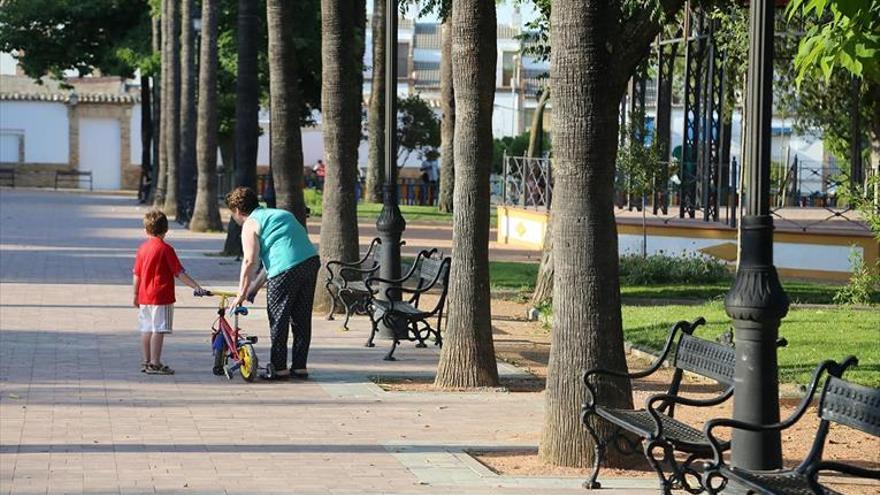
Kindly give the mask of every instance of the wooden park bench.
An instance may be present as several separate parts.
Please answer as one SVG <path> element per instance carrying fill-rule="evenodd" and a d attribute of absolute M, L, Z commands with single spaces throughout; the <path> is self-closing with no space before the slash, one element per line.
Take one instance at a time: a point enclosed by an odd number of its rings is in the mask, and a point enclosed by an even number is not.
<path fill-rule="evenodd" d="M 9 187 L 15 188 L 15 168 L 0 168 L 0 179 L 3 183 L 1 185 Z"/>
<path fill-rule="evenodd" d="M 92 171 L 68 170 L 59 170 L 55 172 L 54 189 L 57 190 L 58 188 L 59 179 L 68 181 L 75 180 L 75 186 L 79 187 L 81 180 L 87 180 L 89 184 L 89 190 L 93 191 L 93 180 Z"/>
<path fill-rule="evenodd" d="M 807 393 L 796 411 L 788 418 L 778 423 L 769 425 L 758 425 L 730 419 L 712 419 L 704 425 L 704 432 L 713 449 L 713 463 L 706 470 L 703 483 L 709 493 L 742 493 L 768 495 L 773 494 L 805 494 L 828 495 L 839 493 L 818 482 L 818 475 L 823 472 L 833 472 L 861 478 L 880 480 L 880 471 L 838 462 L 822 460 L 822 454 L 831 423 L 842 425 L 880 438 L 880 389 L 868 387 L 846 381 L 841 377 L 847 368 L 857 364 L 857 359 L 850 355 L 840 364 L 831 360 L 821 363 L 815 370 Z M 715 436 L 714 430 L 723 427 L 756 432 L 779 431 L 787 429 L 800 420 L 809 407 L 824 374 L 828 374 L 818 400 L 818 413 L 820 420 L 813 444 L 806 458 L 794 468 L 765 471 L 753 471 L 728 465 L 723 461 L 724 443 Z M 873 455 L 864 451 L 859 454 Z"/>
<path fill-rule="evenodd" d="M 676 404 L 698 407 L 718 406 L 732 397 L 735 354 L 732 347 L 693 336 L 694 330 L 706 322 L 702 317 L 693 322 L 681 321 L 673 326 L 665 343 L 662 353 L 648 369 L 630 374 L 597 368 L 586 371 L 583 376 L 587 391 L 586 401 L 582 409 L 582 419 L 594 443 L 594 462 L 589 479 L 583 484 L 587 488 L 600 488 L 596 480 L 607 449 L 610 445 L 623 455 L 644 454 L 659 477 L 663 492 L 669 494 L 673 488 L 683 488 L 692 493 L 701 491 L 700 472 L 693 463 L 699 459 L 709 459 L 712 454 L 712 447 L 702 431 L 673 418 Z M 669 356 L 674 347 L 674 355 L 670 359 L 675 370 L 667 391 L 648 398 L 643 408 L 634 410 L 607 407 L 597 403 L 597 380 L 601 375 L 633 379 L 644 378 L 654 374 Z M 679 391 L 684 371 L 712 379 L 724 387 L 718 396 L 707 399 L 682 398 Z M 604 437 L 597 432 L 596 423 L 599 417 L 611 424 L 610 434 Z M 676 451 L 687 455 L 682 463 L 675 458 Z M 730 445 L 721 442 L 718 449 L 726 450 Z M 638 449 L 638 440 L 641 440 L 643 449 Z"/>
<path fill-rule="evenodd" d="M 382 250 L 381 239 L 377 237 L 372 240 L 366 253 L 357 262 L 344 262 L 336 260 L 329 261 L 326 265 L 328 276 L 325 287 L 331 297 L 331 308 L 327 316 L 327 320 L 333 320 L 338 305 L 345 308 L 345 319 L 343 327 L 346 331 L 352 314 L 367 315 L 371 295 L 363 280 L 375 274 L 379 269 L 382 256 Z M 406 242 L 401 242 L 402 246 Z"/>
<path fill-rule="evenodd" d="M 365 283 L 367 289 L 373 296 L 370 301 L 370 316 L 372 327 L 366 346 L 373 347 L 373 339 L 379 331 L 379 322 L 392 330 L 393 336 L 392 346 L 384 360 L 394 361 L 393 353 L 401 340 L 417 341 L 416 347 L 426 347 L 426 340 L 433 336 L 435 345 L 442 346 L 442 338 L 440 332 L 448 285 L 449 270 L 452 259 L 448 257 L 434 258 L 435 250 L 420 252 L 408 273 L 400 279 L 390 280 L 374 277 L 366 278 Z M 438 300 L 432 308 L 419 307 L 422 295 L 430 292 L 438 294 Z M 385 289 L 384 298 L 377 298 L 378 292 L 377 285 L 383 283 L 391 286 Z M 395 301 L 395 295 L 401 295 L 410 294 L 409 300 Z M 429 321 L 436 317 L 436 328 Z"/>

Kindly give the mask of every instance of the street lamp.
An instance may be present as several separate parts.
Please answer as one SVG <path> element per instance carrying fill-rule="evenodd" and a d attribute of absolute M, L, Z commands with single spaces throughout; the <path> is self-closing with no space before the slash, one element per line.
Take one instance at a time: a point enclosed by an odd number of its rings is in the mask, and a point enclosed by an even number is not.
<path fill-rule="evenodd" d="M 750 0 L 750 34 L 746 113 L 749 117 L 744 171 L 747 182 L 745 210 L 741 226 L 741 259 L 734 283 L 725 300 L 726 313 L 733 319 L 736 343 L 736 364 L 734 378 L 734 418 L 751 423 L 770 424 L 779 422 L 777 343 L 779 323 L 787 313 L 789 302 L 773 264 L 773 222 L 770 212 L 770 151 L 771 141 L 773 52 L 775 0 Z M 731 464 L 750 470 L 764 470 L 782 468 L 779 432 L 753 432 L 733 430 Z"/>
<path fill-rule="evenodd" d="M 385 38 L 386 45 L 385 84 L 385 142 L 385 177 L 383 207 L 377 220 L 377 228 L 382 244 L 382 256 L 379 276 L 384 279 L 392 280 L 400 278 L 400 241 L 406 226 L 406 222 L 401 214 L 398 203 L 397 179 L 398 171 L 396 156 L 397 146 L 397 52 L 398 0 L 385 0 L 387 16 Z M 393 338 L 393 329 L 380 325 L 379 338 Z M 400 300 L 400 292 L 392 291 L 391 297 L 396 300 Z M 385 297 L 386 290 L 379 290 L 379 297 Z"/>
<path fill-rule="evenodd" d="M 518 67 L 519 55 L 514 54 L 512 58 L 513 67 L 512 70 L 512 76 L 510 81 L 511 91 L 513 115 L 512 122 L 512 136 L 515 137 L 518 135 L 519 99 L 517 92 L 517 88 L 519 83 L 519 74 Z"/>

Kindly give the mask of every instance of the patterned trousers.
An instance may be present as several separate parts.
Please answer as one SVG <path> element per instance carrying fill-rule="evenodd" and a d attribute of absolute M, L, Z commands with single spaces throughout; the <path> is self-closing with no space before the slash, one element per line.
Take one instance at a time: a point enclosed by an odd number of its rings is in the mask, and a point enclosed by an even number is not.
<path fill-rule="evenodd" d="M 275 371 L 287 370 L 288 354 L 287 348 L 288 334 L 292 329 L 293 337 L 291 370 L 306 370 L 311 337 L 311 321 L 315 286 L 320 263 L 318 256 L 314 256 L 287 270 L 269 279 L 267 283 L 267 306 L 270 325 L 271 349 L 271 362 Z"/>

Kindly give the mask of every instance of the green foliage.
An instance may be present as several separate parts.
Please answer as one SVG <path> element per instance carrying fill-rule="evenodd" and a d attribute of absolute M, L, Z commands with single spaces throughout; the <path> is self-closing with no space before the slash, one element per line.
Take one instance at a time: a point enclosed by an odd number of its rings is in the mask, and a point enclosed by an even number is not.
<path fill-rule="evenodd" d="M 493 139 L 492 173 L 499 174 L 503 173 L 504 167 L 503 161 L 505 152 L 507 156 L 526 156 L 528 149 L 530 137 L 530 132 L 527 131 L 517 136 L 506 136 Z M 544 140 L 544 149 L 549 151 L 549 135 L 545 133 Z"/>
<path fill-rule="evenodd" d="M 441 139 L 440 130 L 440 119 L 427 102 L 421 98 L 417 93 L 406 98 L 398 98 L 398 126 L 397 130 L 398 148 L 398 159 L 405 157 L 404 162 L 414 151 L 423 158 L 428 154 L 436 151 L 440 144 Z"/>
<path fill-rule="evenodd" d="M 620 257 L 620 280 L 622 285 L 648 285 L 677 283 L 700 284 L 731 281 L 732 277 L 725 263 L 717 259 L 702 255 L 692 254 L 684 254 L 680 256 L 672 256 L 664 254 L 655 254 L 644 257 L 640 255 L 626 254 Z"/>
<path fill-rule="evenodd" d="M 815 25 L 809 27 L 800 44 L 795 62 L 798 72 L 797 82 L 800 83 L 808 73 L 820 72 L 826 82 L 838 68 L 858 77 L 874 81 L 880 81 L 880 0 L 793 0 L 789 3 L 787 12 L 790 19 L 799 13 L 812 17 L 818 21 Z"/>
<path fill-rule="evenodd" d="M 840 289 L 834 296 L 834 303 L 842 305 L 867 305 L 872 303 L 880 292 L 880 262 L 877 263 L 873 271 L 864 262 L 861 255 L 855 250 L 852 250 L 850 254 L 849 259 L 852 269 L 852 274 L 848 284 Z"/>
<path fill-rule="evenodd" d="M 150 6 L 146 0 L 5 0 L 0 8 L 0 51 L 13 53 L 28 76 L 37 79 L 47 74 L 62 80 L 64 70 L 75 69 L 82 75 L 89 74 L 99 68 L 103 73 L 131 77 L 137 67 L 151 72 L 157 67 L 151 55 L 150 37 L 151 29 Z"/>
<path fill-rule="evenodd" d="M 848 180 L 843 182 L 838 192 L 842 199 L 860 212 L 873 233 L 876 240 L 880 243 L 880 210 L 876 207 L 876 202 L 879 198 L 874 197 L 875 193 L 880 186 L 880 176 L 876 175 L 872 175 L 866 179 L 864 188 L 860 186 L 851 184 Z"/>
<path fill-rule="evenodd" d="M 625 138 L 625 144 L 618 146 L 617 161 L 616 165 L 617 171 L 616 178 L 618 190 L 625 190 L 636 196 L 642 196 L 650 193 L 653 189 L 654 178 L 660 175 L 661 167 L 666 167 L 667 163 L 661 163 L 661 155 L 658 142 L 655 136 L 648 145 L 644 144 L 644 115 L 639 112 L 632 112 L 626 126 L 622 129 L 622 133 Z"/>
<path fill-rule="evenodd" d="M 848 284 L 835 294 L 834 301 L 839 304 L 869 304 L 880 299 L 880 261 L 877 261 L 873 267 L 865 263 L 857 251 L 853 250 L 849 258 L 852 269 L 852 274 Z M 880 176 L 874 175 L 868 178 L 864 188 L 845 182 L 841 185 L 839 193 L 842 199 L 859 211 L 871 230 L 876 240 L 880 243 L 880 210 L 875 205 L 874 195 L 880 182 Z"/>

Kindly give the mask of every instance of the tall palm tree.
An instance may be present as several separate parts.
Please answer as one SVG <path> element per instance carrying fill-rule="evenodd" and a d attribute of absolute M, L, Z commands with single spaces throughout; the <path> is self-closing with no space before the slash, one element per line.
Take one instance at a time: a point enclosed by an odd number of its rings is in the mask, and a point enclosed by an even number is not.
<path fill-rule="evenodd" d="M 257 182 L 257 171 L 256 166 L 259 132 L 259 85 L 257 61 L 258 53 L 259 19 L 258 3 L 253 0 L 238 0 L 237 29 L 237 57 L 234 149 L 235 185 L 256 188 Z M 230 218 L 223 253 L 227 255 L 241 256 L 242 251 L 239 226 Z"/>
<path fill-rule="evenodd" d="M 217 87 L 218 54 L 217 49 L 218 14 L 218 0 L 202 0 L 202 31 L 200 49 L 197 139 L 196 150 L 198 166 L 197 188 L 193 215 L 190 221 L 190 229 L 194 231 L 222 231 L 222 223 L 219 212 L 217 196 L 217 145 L 218 121 L 217 102 L 218 98 Z"/>
<path fill-rule="evenodd" d="M 236 138 L 235 153 L 236 181 L 238 186 L 256 187 L 256 166 L 259 131 L 259 96 L 260 92 L 257 63 L 259 39 L 259 15 L 258 2 L 251 0 L 238 0 L 237 46 L 238 62 L 236 80 L 236 107 L 235 134 Z"/>
<path fill-rule="evenodd" d="M 165 40 L 168 35 L 168 11 L 171 0 L 161 0 L 161 11 L 159 19 L 159 36 L 153 36 L 153 48 L 158 50 L 160 54 L 160 72 L 159 97 L 157 101 L 159 108 L 158 117 L 159 121 L 158 130 L 158 163 L 157 172 L 154 179 L 155 189 L 153 200 L 153 207 L 164 210 L 167 185 L 168 150 L 167 145 L 168 136 L 167 103 L 169 99 L 168 94 L 168 79 L 170 62 L 165 47 Z"/>
<path fill-rule="evenodd" d="M 177 217 L 178 185 L 178 173 L 180 158 L 180 100 L 181 96 L 180 45 L 180 5 L 179 0 L 168 0 L 166 34 L 163 38 L 164 54 L 168 61 L 168 71 L 165 102 L 166 116 L 166 181 L 165 198 L 163 208 L 166 215 L 170 217 Z"/>
<path fill-rule="evenodd" d="M 164 176 L 164 152 L 162 122 L 162 109 L 164 85 L 164 59 L 162 49 L 162 34 L 164 22 L 163 12 L 166 3 L 162 1 L 159 15 L 154 15 L 152 19 L 152 54 L 159 54 L 160 60 L 160 66 L 157 74 L 153 77 L 152 94 L 152 105 L 153 155 L 154 159 L 151 177 L 151 196 L 154 207 L 160 207 L 164 205 L 164 183 L 162 187 L 162 202 L 159 204 L 159 185 Z"/>
<path fill-rule="evenodd" d="M 615 162 L 618 139 L 618 104 L 624 94 L 627 82 L 649 49 L 661 26 L 659 19 L 674 19 L 682 0 L 666 0 L 660 4 L 665 15 L 657 16 L 653 9 L 629 10 L 622 3 L 605 0 L 553 0 L 551 16 L 552 42 L 550 85 L 553 91 L 554 175 L 552 232 L 554 277 L 553 292 L 553 328 L 545 400 L 545 416 L 539 452 L 542 459 L 551 464 L 585 466 L 593 461 L 593 446 L 580 421 L 579 410 L 585 398 L 579 370 L 600 366 L 606 369 L 625 371 L 618 264 L 618 241 L 613 209 Z M 607 379 L 597 383 L 599 402 L 613 407 L 632 408 L 631 384 L 626 379 Z M 594 426 L 603 434 L 608 432 L 608 425 L 598 421 Z M 606 452 L 606 461 L 615 462 L 614 448 Z"/>
<path fill-rule="evenodd" d="M 371 91 L 368 114 L 369 135 L 368 140 L 369 151 L 365 192 L 365 202 L 380 203 L 383 199 L 385 135 L 384 136 L 385 94 L 385 59 L 386 53 L 385 38 L 386 16 L 386 2 L 382 0 L 375 0 L 373 13 L 372 24 L 373 61 Z"/>
<path fill-rule="evenodd" d="M 442 113 L 441 130 L 441 152 L 442 165 L 440 171 L 440 186 L 438 204 L 440 211 L 447 212 L 453 212 L 454 186 L 455 175 L 454 168 L 455 99 L 455 94 L 453 86 L 452 58 L 451 18 L 447 13 L 447 18 L 441 26 L 441 35 L 442 49 L 440 69 L 441 109 Z"/>
<path fill-rule="evenodd" d="M 364 4 L 363 0 L 321 0 L 322 29 L 322 111 L 326 174 L 323 197 L 323 210 L 321 228 L 320 257 L 324 260 L 355 261 L 358 255 L 358 232 L 356 210 L 355 184 L 357 179 L 358 146 L 360 137 L 362 87 L 359 83 L 359 78 L 352 75 L 360 72 L 362 64 Z M 315 312 L 329 309 L 329 296 L 323 288 L 326 271 L 321 270 L 315 297 Z"/>
<path fill-rule="evenodd" d="M 196 94 L 195 53 L 196 49 L 193 22 L 195 6 L 195 0 L 182 0 L 181 19 L 181 80 L 180 125 L 180 157 L 178 174 L 179 180 L 179 199 L 181 210 L 186 214 L 185 209 L 192 206 L 189 202 L 194 201 L 194 184 L 196 164 Z"/>
<path fill-rule="evenodd" d="M 452 68 L 455 92 L 456 114 L 454 148 L 455 172 L 452 261 L 449 284 L 447 329 L 435 383 L 441 387 L 473 387 L 498 385 L 498 374 L 492 337 L 488 263 L 490 199 L 489 180 L 493 148 L 492 133 L 492 116 L 494 99 L 497 41 L 495 3 L 482 0 L 454 0 L 452 12 Z"/>
<path fill-rule="evenodd" d="M 306 213 L 303 192 L 303 166 L 302 139 L 300 127 L 300 90 L 298 84 L 296 54 L 291 27 L 295 21 L 292 14 L 293 3 L 285 0 L 267 0 L 268 47 L 270 80 L 270 117 L 271 125 L 270 138 L 272 171 L 276 195 L 277 207 L 291 211 L 302 224 L 306 226 Z"/>

